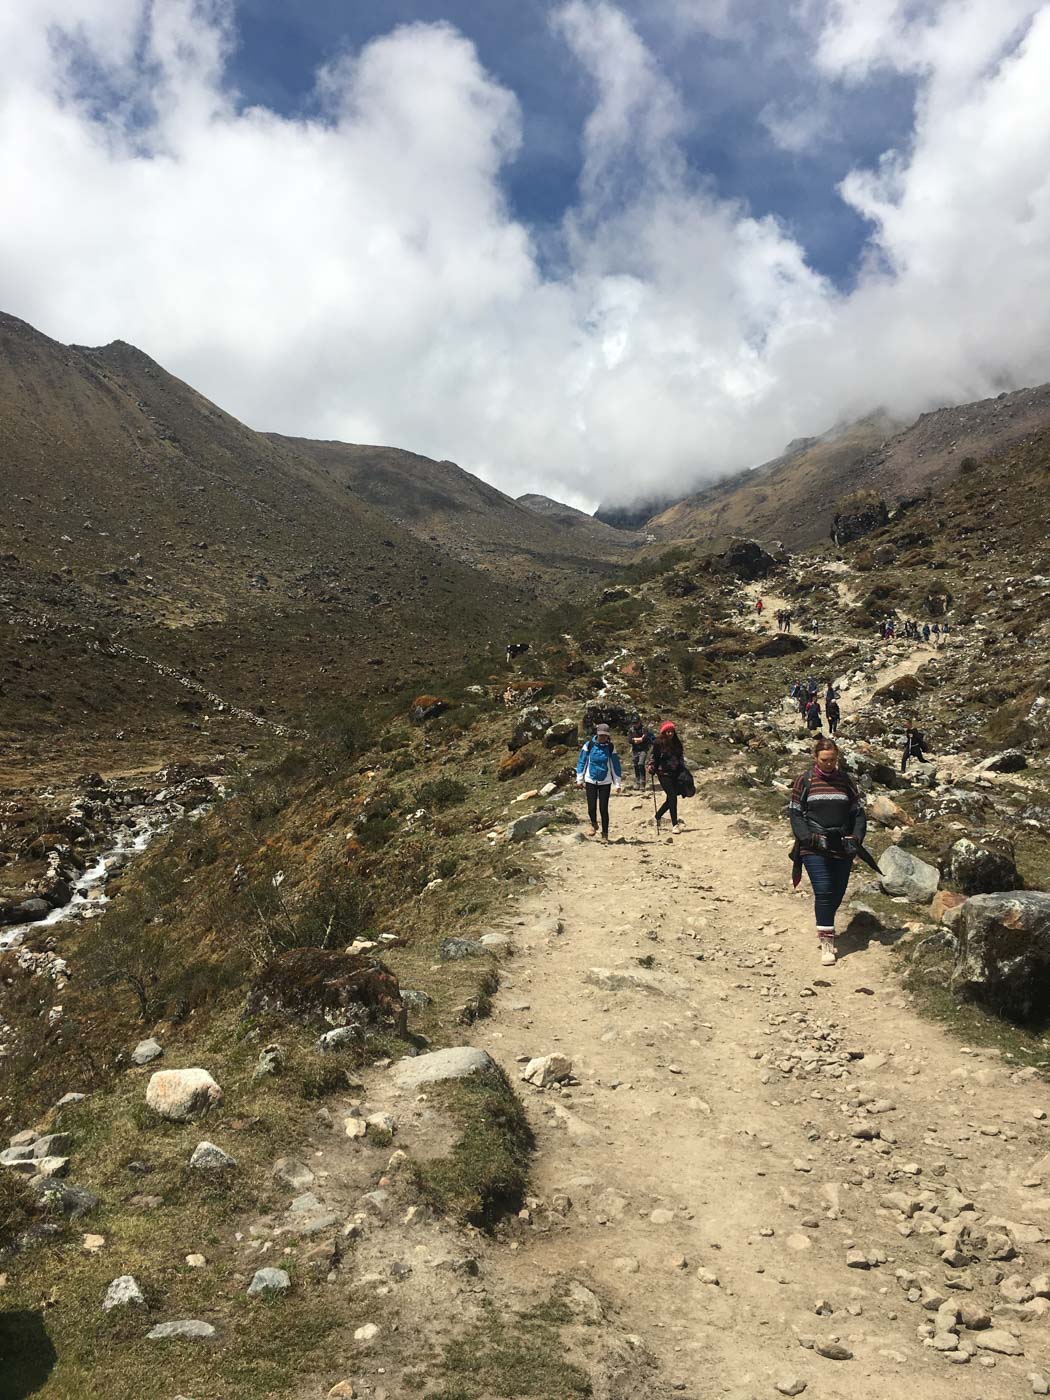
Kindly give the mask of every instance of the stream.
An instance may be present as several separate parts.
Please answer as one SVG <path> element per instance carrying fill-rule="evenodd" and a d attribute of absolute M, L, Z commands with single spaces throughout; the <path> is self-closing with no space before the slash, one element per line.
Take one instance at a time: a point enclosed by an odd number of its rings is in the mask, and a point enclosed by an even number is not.
<path fill-rule="evenodd" d="M 137 806 L 123 813 L 120 821 L 111 834 L 110 843 L 76 878 L 68 901 L 51 909 L 44 918 L 0 929 L 0 952 L 20 948 L 31 933 L 68 921 L 97 917 L 109 902 L 104 888 L 110 878 L 124 869 L 132 858 L 145 851 L 152 841 L 184 816 L 194 821 L 207 809 L 207 805 L 190 810 L 177 801 L 170 800 L 161 804 Z"/>

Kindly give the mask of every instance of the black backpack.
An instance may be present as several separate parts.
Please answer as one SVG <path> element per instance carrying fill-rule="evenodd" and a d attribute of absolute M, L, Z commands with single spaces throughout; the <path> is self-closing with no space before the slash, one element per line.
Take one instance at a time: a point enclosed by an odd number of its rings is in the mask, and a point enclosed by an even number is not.
<path fill-rule="evenodd" d="M 676 780 L 677 797 L 682 798 L 693 798 L 696 792 L 694 776 L 690 770 L 683 764 L 679 770 Z"/>

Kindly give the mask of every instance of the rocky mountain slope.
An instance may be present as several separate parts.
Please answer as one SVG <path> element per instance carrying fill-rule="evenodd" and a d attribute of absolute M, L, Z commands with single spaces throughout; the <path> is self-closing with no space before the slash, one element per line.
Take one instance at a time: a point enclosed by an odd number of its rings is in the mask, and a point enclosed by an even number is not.
<path fill-rule="evenodd" d="M 1050 385 L 999 395 L 993 399 L 936 410 L 905 426 L 880 413 L 822 436 L 793 443 L 779 458 L 691 495 L 650 520 L 645 528 L 665 542 L 707 538 L 719 542 L 737 534 L 768 543 L 778 539 L 794 549 L 827 540 L 837 501 L 856 491 L 872 491 L 891 503 L 916 496 L 950 478 L 967 456 L 981 461 L 1050 428 Z"/>
<path fill-rule="evenodd" d="M 610 550 L 617 557 L 622 558 L 625 546 L 633 545 L 639 547 L 646 543 L 646 537 L 643 532 L 620 529 L 606 524 L 598 518 L 546 496 L 532 493 L 517 497 L 518 503 L 529 510 L 561 525 L 583 537 L 593 544 L 595 548 Z"/>
<path fill-rule="evenodd" d="M 346 488 L 346 482 L 294 444 L 254 433 L 134 348 L 119 342 L 101 348 L 63 347 L 14 317 L 0 318 L 0 478 L 8 505 L 0 527 L 3 627 L 0 631 L 0 731 L 7 756 L 29 744 L 35 763 L 52 754 L 60 736 L 71 771 L 98 766 L 100 746 L 109 758 L 114 743 L 143 747 L 160 760 L 176 734 L 205 751 L 251 735 L 235 712 L 250 709 L 260 718 L 287 724 L 307 706 L 411 682 L 440 657 L 461 661 L 531 611 L 545 579 L 537 559 L 555 530 L 500 495 L 492 518 L 513 517 L 525 542 L 536 547 L 519 571 L 478 569 L 415 528 L 405 528 Z M 563 578 L 570 562 L 584 580 L 591 564 L 576 542 L 554 565 Z M 195 716 L 185 684 L 208 692 Z M 484 534 L 486 487 L 478 490 L 478 534 Z"/>
<path fill-rule="evenodd" d="M 559 512 L 535 511 L 523 500 L 516 501 L 449 461 L 442 462 L 393 448 L 268 436 L 313 459 L 329 479 L 379 510 L 419 538 L 436 545 L 456 559 L 519 583 L 540 607 L 562 596 L 574 596 L 630 559 L 633 548 L 644 541 L 608 528 L 580 529 L 571 518 L 577 513 L 564 506 Z"/>

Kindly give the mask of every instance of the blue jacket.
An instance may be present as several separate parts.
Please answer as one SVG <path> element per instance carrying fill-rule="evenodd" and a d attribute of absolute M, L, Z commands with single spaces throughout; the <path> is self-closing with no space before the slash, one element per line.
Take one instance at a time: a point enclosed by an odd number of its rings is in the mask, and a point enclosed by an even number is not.
<path fill-rule="evenodd" d="M 622 776 L 620 760 L 611 744 L 606 748 L 597 743 L 596 736 L 591 737 L 581 750 L 576 769 L 577 778 L 581 778 L 585 781 L 601 785 L 621 782 Z"/>

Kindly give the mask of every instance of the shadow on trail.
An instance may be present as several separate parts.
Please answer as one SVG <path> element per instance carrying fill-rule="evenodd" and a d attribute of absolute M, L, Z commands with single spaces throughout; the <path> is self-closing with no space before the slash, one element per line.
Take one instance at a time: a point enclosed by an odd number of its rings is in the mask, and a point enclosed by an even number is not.
<path fill-rule="evenodd" d="M 45 1326 L 42 1313 L 25 1310 L 0 1311 L 0 1392 L 5 1400 L 20 1400 L 41 1393 L 57 1361 L 57 1353 Z"/>
<path fill-rule="evenodd" d="M 893 947 L 906 933 L 905 928 L 889 928 L 854 919 L 835 940 L 837 956 L 839 960 L 868 949 L 873 942 L 885 947 Z"/>

